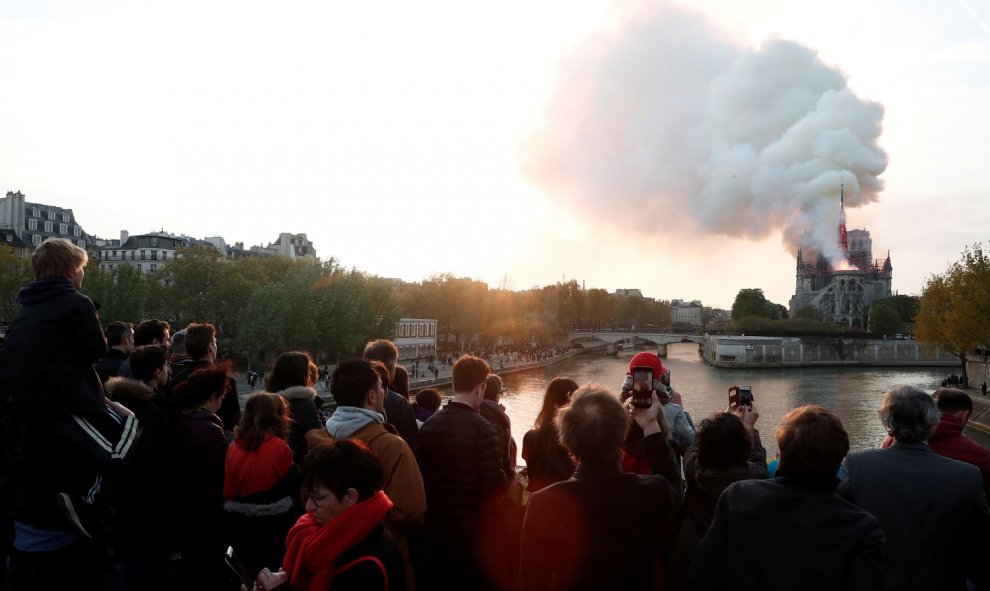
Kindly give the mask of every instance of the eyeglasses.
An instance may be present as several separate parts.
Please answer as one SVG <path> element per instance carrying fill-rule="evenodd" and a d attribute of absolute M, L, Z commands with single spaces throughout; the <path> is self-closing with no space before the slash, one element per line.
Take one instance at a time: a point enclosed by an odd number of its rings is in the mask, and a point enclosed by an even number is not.
<path fill-rule="evenodd" d="M 322 502 L 334 493 L 330 492 L 322 495 L 318 495 L 313 491 L 309 491 L 309 498 L 318 509 L 321 502 Z"/>

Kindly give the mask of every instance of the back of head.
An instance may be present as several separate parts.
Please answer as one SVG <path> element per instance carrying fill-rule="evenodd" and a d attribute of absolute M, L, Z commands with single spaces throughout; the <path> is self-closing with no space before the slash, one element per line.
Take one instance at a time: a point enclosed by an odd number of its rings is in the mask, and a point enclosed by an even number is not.
<path fill-rule="evenodd" d="M 179 356 L 183 356 L 187 355 L 186 350 L 186 336 L 187 334 L 185 328 L 172 335 L 170 344 L 170 348 L 173 355 Z"/>
<path fill-rule="evenodd" d="M 370 360 L 357 358 L 341 361 L 333 372 L 331 380 L 331 394 L 339 406 L 362 407 L 364 403 L 367 393 L 378 385 L 380 378 Z"/>
<path fill-rule="evenodd" d="M 303 464 L 302 475 L 302 485 L 312 491 L 318 484 L 330 490 L 339 498 L 343 497 L 349 488 L 353 488 L 357 491 L 359 500 L 365 500 L 384 488 L 385 481 L 380 460 L 366 444 L 356 439 L 344 439 L 327 446 L 318 447 L 309 452 Z"/>
<path fill-rule="evenodd" d="M 575 391 L 568 405 L 562 407 L 557 411 L 555 422 L 559 431 L 561 444 L 571 452 L 579 461 L 596 463 L 618 461 L 621 448 L 629 427 L 629 421 L 627 413 L 615 394 L 600 385 L 590 384 Z"/>
<path fill-rule="evenodd" d="M 465 355 L 458 359 L 454 364 L 452 368 L 452 385 L 455 393 L 467 393 L 481 385 L 486 383 L 487 378 L 490 373 L 490 368 L 486 361 L 480 358 L 468 355 Z"/>
<path fill-rule="evenodd" d="M 150 345 L 153 341 L 157 340 L 164 344 L 166 334 L 171 328 L 168 322 L 155 319 L 149 319 L 141 322 L 134 331 L 134 341 L 136 346 Z"/>
<path fill-rule="evenodd" d="M 165 348 L 158 345 L 147 345 L 136 347 L 131 353 L 129 357 L 132 377 L 138 380 L 145 381 L 149 381 L 154 377 L 154 373 L 165 366 L 167 359 Z"/>
<path fill-rule="evenodd" d="M 86 251 L 65 239 L 55 238 L 49 238 L 40 244 L 35 250 L 31 259 L 31 263 L 36 279 L 44 279 L 67 278 L 86 265 L 88 258 Z"/>
<path fill-rule="evenodd" d="M 311 373 L 310 367 L 313 363 L 308 353 L 300 351 L 292 351 L 280 354 L 267 380 L 267 389 L 272 392 L 279 392 L 294 386 L 312 386 Z"/>
<path fill-rule="evenodd" d="M 394 391 L 408 399 L 409 397 L 409 379 L 408 372 L 404 366 L 400 365 L 396 365 L 393 374 L 389 387 Z"/>
<path fill-rule="evenodd" d="M 290 421 L 290 414 L 287 402 L 279 395 L 266 392 L 259 392 L 250 397 L 247 401 L 238 423 L 238 431 L 237 438 L 238 442 L 245 450 L 252 451 L 257 450 L 263 442 L 267 433 L 283 439 L 287 437 Z"/>
<path fill-rule="evenodd" d="M 126 322 L 115 321 L 110 323 L 105 327 L 104 332 L 108 347 L 113 347 L 123 345 L 126 339 L 134 333 L 133 324 Z"/>
<path fill-rule="evenodd" d="M 194 359 L 202 359 L 207 357 L 209 348 L 216 336 L 216 331 L 214 325 L 207 323 L 193 323 L 186 327 L 185 347 L 187 355 Z"/>
<path fill-rule="evenodd" d="M 442 402 L 442 397 L 439 391 L 433 388 L 426 388 L 421 390 L 416 394 L 415 399 L 416 405 L 424 408 L 432 412 L 436 412 L 439 408 Z"/>
<path fill-rule="evenodd" d="M 729 412 L 721 412 L 703 420 L 697 429 L 695 442 L 698 460 L 702 467 L 710 469 L 719 468 L 726 468 L 746 463 L 752 445 L 752 437 L 737 415 Z"/>
<path fill-rule="evenodd" d="M 890 436 L 901 442 L 908 443 L 915 443 L 927 441 L 934 432 L 940 419 L 940 414 L 932 397 L 922 390 L 916 387 L 908 385 L 896 385 L 885 393 L 881 407 L 878 413 Z"/>
<path fill-rule="evenodd" d="M 832 484 L 842 461 L 849 449 L 849 438 L 839 418 L 823 407 L 816 405 L 806 405 L 791 411 L 784 416 L 776 431 L 776 436 L 780 455 L 779 474 L 788 476 L 807 479 L 825 485 Z"/>
<path fill-rule="evenodd" d="M 573 394 L 579 387 L 575 381 L 566 377 L 556 377 L 549 383 L 545 393 L 542 405 L 534 424 L 534 428 L 539 429 L 545 425 L 551 425 L 558 408 L 567 404 Z"/>
<path fill-rule="evenodd" d="M 933 393 L 932 397 L 936 402 L 937 409 L 942 413 L 953 414 L 962 411 L 973 412 L 973 404 L 971 399 L 967 393 L 961 390 L 952 388 L 939 388 Z"/>
<path fill-rule="evenodd" d="M 501 377 L 496 374 L 490 374 L 487 379 L 485 392 L 484 394 L 484 398 L 498 403 L 503 390 L 503 383 Z"/>
<path fill-rule="evenodd" d="M 176 410 L 192 410 L 202 406 L 211 398 L 227 391 L 230 367 L 225 364 L 203 367 L 193 372 L 184 380 L 175 386 L 171 393 L 170 403 Z"/>
<path fill-rule="evenodd" d="M 364 349 L 363 357 L 367 359 L 380 361 L 388 367 L 390 372 L 397 362 L 398 358 L 398 350 L 394 343 L 385 339 L 378 339 L 367 343 Z"/>

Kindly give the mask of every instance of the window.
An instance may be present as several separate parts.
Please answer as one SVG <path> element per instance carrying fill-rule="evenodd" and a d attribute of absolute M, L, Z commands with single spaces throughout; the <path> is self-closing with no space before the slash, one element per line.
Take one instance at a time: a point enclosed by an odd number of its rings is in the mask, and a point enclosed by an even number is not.
<path fill-rule="evenodd" d="M 53 223 L 49 221 L 45 221 L 47 222 L 44 222 L 44 232 L 49 233 L 53 232 Z"/>
<path fill-rule="evenodd" d="M 145 260 L 146 258 L 146 252 L 145 250 L 141 250 L 140 252 L 140 256 L 141 260 Z"/>
<path fill-rule="evenodd" d="M 77 237 L 81 236 L 81 230 L 79 226 L 74 224 L 73 229 L 73 235 Z"/>
<path fill-rule="evenodd" d="M 142 265 L 139 262 L 136 266 L 139 272 L 143 271 Z"/>
<path fill-rule="evenodd" d="M 167 252 L 164 250 L 162 250 L 161 253 L 161 260 L 163 261 L 167 260 Z"/>
<path fill-rule="evenodd" d="M 48 210 L 47 215 L 48 219 L 50 220 L 54 220 L 55 218 L 55 212 L 52 210 Z"/>
<path fill-rule="evenodd" d="M 157 264 L 151 264 L 150 266 L 150 270 L 151 272 L 155 272 L 157 269 Z"/>
<path fill-rule="evenodd" d="M 12 242 L 13 235 L 11 233 L 7 233 L 5 236 L 7 242 Z"/>
<path fill-rule="evenodd" d="M 151 237 L 150 241 L 150 245 L 153 246 L 158 246 L 158 238 L 156 237 Z"/>
<path fill-rule="evenodd" d="M 36 217 L 34 218 L 40 217 L 40 210 L 37 208 L 33 208 L 32 211 L 32 217 Z"/>
<path fill-rule="evenodd" d="M 158 252 L 153 250 L 151 252 L 151 260 L 157 260 L 157 256 Z"/>
<path fill-rule="evenodd" d="M 67 224 L 63 223 L 59 225 L 59 235 L 63 235 L 67 234 L 68 228 L 67 229 Z"/>
<path fill-rule="evenodd" d="M 35 247 L 36 246 L 40 245 L 41 241 L 41 236 L 36 234 L 32 236 L 32 243 Z"/>
<path fill-rule="evenodd" d="M 85 241 L 80 240 L 76 242 L 78 247 L 85 249 L 86 245 Z"/>
<path fill-rule="evenodd" d="M 62 221 L 67 223 L 68 222 L 70 221 L 70 218 L 68 213 L 63 212 L 62 215 Z"/>
<path fill-rule="evenodd" d="M 113 250 L 115 251 L 112 251 L 111 255 L 113 259 L 116 259 L 117 255 L 117 251 Z"/>
<path fill-rule="evenodd" d="M 28 220 L 28 229 L 34 231 L 38 230 L 37 229 L 37 220 L 33 219 L 29 219 L 31 220 Z"/>

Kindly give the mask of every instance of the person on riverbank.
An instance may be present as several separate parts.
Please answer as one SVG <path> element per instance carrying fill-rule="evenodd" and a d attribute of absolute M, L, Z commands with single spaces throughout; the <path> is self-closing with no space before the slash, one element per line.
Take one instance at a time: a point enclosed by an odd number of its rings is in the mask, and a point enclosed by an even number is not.
<path fill-rule="evenodd" d="M 504 542 L 498 517 L 498 506 L 510 480 L 503 468 L 497 431 L 492 424 L 480 416 L 478 410 L 483 398 L 490 367 L 480 358 L 464 355 L 453 366 L 453 399 L 425 423 L 420 432 L 421 449 L 420 462 L 426 487 L 430 526 L 436 541 L 435 588 L 445 590 L 465 589 L 482 590 L 495 588 L 508 582 L 505 570 Z"/>
<path fill-rule="evenodd" d="M 572 478 L 544 488 L 531 496 L 522 531 L 519 581 L 522 591 L 567 590 L 653 589 L 661 587 L 662 549 L 670 543 L 678 504 L 680 481 L 659 416 L 662 406 L 654 393 L 652 406 L 647 409 L 624 408 L 614 393 L 594 384 L 577 389 L 569 404 L 559 409 L 555 418 L 562 443 L 579 462 Z M 629 427 L 630 415 L 645 433 L 643 446 L 654 467 L 654 476 L 624 473 L 619 462 L 622 445 Z"/>
<path fill-rule="evenodd" d="M 403 438 L 418 458 L 419 452 L 419 430 L 416 425 L 415 418 L 410 402 L 402 395 L 388 388 L 384 405 L 384 413 L 387 422 L 395 427 L 399 436 Z M 362 356 L 366 359 L 383 363 L 389 372 L 389 383 L 394 376 L 399 354 L 394 342 L 385 339 L 379 339 L 366 343 Z"/>
<path fill-rule="evenodd" d="M 564 377 L 556 377 L 547 386 L 541 408 L 534 423 L 534 428 L 526 433 L 523 438 L 522 457 L 525 462 L 528 479 L 527 488 L 531 494 L 551 484 L 571 478 L 575 467 L 573 460 L 567 450 L 562 447 L 559 441 L 559 435 L 554 417 L 558 409 L 569 403 L 572 393 L 578 389 L 578 385 L 574 380 Z"/>
<path fill-rule="evenodd" d="M 835 491 L 836 473 L 849 448 L 848 436 L 840 420 L 828 410 L 814 404 L 795 409 L 784 416 L 775 433 L 781 457 L 778 476 L 771 480 L 742 480 L 729 485 L 719 497 L 712 523 L 697 549 L 691 571 L 692 589 L 718 591 L 737 589 L 791 590 L 797 588 L 838 591 L 882 589 L 884 534 L 876 518 L 863 509 L 840 498 Z"/>
<path fill-rule="evenodd" d="M 966 578 L 986 585 L 986 573 L 981 561 L 986 554 L 990 530 L 990 516 L 980 471 L 974 466 L 938 455 L 926 443 L 934 433 L 941 418 L 933 398 L 915 386 L 897 385 L 888 390 L 884 396 L 879 415 L 888 433 L 895 441 L 889 448 L 861 451 L 847 456 L 838 493 L 877 517 L 888 539 L 884 554 L 884 588 L 893 591 L 913 590 L 966 589 Z"/>
<path fill-rule="evenodd" d="M 761 442 L 759 431 L 754 427 L 760 414 L 755 406 L 738 406 L 725 412 L 717 413 L 703 420 L 699 426 L 694 445 L 687 450 L 683 462 L 686 489 L 679 525 L 670 557 L 667 581 L 667 591 L 687 590 L 689 568 L 694 559 L 695 550 L 711 524 L 719 496 L 733 482 L 749 479 L 764 479 L 767 475 L 766 451 Z"/>

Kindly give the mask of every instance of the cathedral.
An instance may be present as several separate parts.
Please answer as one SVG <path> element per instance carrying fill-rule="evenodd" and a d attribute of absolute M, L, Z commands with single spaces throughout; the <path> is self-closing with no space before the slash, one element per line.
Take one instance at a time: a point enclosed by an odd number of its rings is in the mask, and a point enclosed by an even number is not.
<path fill-rule="evenodd" d="M 866 330 L 865 315 L 873 302 L 891 296 L 892 267 L 889 252 L 886 259 L 873 259 L 871 237 L 867 230 L 846 231 L 843 194 L 840 188 L 840 215 L 838 233 L 838 245 L 843 259 L 834 263 L 821 253 L 805 259 L 800 248 L 797 254 L 796 277 L 796 290 L 789 303 L 789 312 L 792 317 L 799 309 L 811 304 L 822 313 L 822 320 L 830 320 L 852 328 Z"/>

